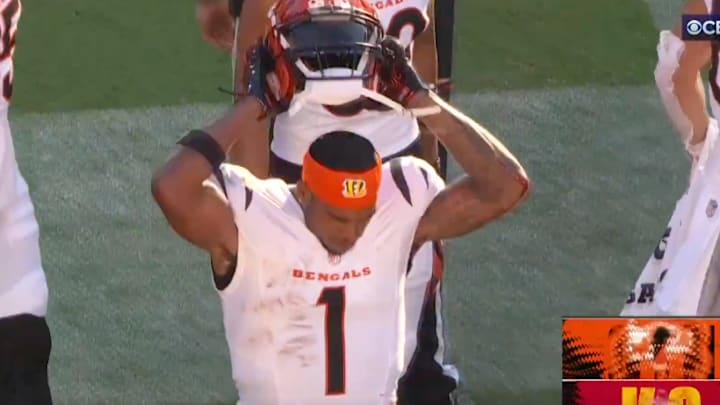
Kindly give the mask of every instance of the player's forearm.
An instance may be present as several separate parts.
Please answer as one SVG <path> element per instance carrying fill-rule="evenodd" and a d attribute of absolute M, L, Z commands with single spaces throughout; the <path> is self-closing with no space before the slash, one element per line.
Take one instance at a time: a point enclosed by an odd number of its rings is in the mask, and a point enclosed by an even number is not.
<path fill-rule="evenodd" d="M 257 44 L 257 42 L 265 33 L 268 11 L 276 0 L 248 0 L 242 2 L 241 12 L 238 18 L 238 31 L 235 37 L 234 50 L 237 60 L 235 64 L 234 81 L 235 92 L 244 93 L 247 84 L 245 59 L 248 49 Z"/>
<path fill-rule="evenodd" d="M 432 131 L 445 146 L 460 166 L 470 178 L 475 179 L 478 186 L 478 193 L 485 195 L 488 187 L 499 190 L 496 196 L 498 205 L 504 207 L 508 210 L 515 206 L 526 194 L 529 188 L 529 179 L 523 167 L 509 150 L 486 129 L 442 100 L 436 95 L 431 93 L 428 97 L 419 94 L 412 102 L 417 105 L 410 107 L 426 107 L 432 105 L 439 105 L 442 110 L 439 114 L 431 115 L 421 118 L 422 122 Z"/>
<path fill-rule="evenodd" d="M 270 153 L 269 138 L 269 126 L 270 120 L 266 119 L 259 121 L 255 120 L 243 126 L 243 135 L 238 141 L 234 143 L 228 154 L 228 161 L 233 164 L 241 166 L 247 169 L 255 176 L 262 179 L 269 177 L 269 157 Z"/>

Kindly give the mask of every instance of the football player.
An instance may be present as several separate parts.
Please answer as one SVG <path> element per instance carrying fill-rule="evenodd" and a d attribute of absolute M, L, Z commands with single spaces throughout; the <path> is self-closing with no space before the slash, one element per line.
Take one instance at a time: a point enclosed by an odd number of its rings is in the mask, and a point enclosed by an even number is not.
<path fill-rule="evenodd" d="M 47 369 L 51 347 L 51 335 L 45 319 L 48 302 L 48 289 L 41 261 L 39 242 L 39 228 L 27 185 L 18 168 L 8 118 L 8 113 L 12 92 L 14 68 L 13 61 L 15 42 L 21 11 L 20 0 L 0 0 L 0 75 L 2 79 L 2 97 L 0 103 L 0 404 L 51 404 Z"/>
<path fill-rule="evenodd" d="M 713 220 L 720 196 L 720 152 L 717 148 L 718 126 L 716 118 L 720 112 L 720 77 L 717 72 L 720 49 L 717 41 L 683 40 L 684 26 L 678 22 L 672 30 L 661 31 L 657 48 L 658 59 L 655 71 L 655 81 L 664 106 L 692 162 L 690 179 L 688 188 L 678 202 L 661 241 L 648 261 L 630 295 L 621 314 L 629 316 L 650 315 L 699 316 L 720 316 L 720 250 L 717 246 L 720 222 Z M 720 14 L 720 2 L 716 0 L 689 0 L 683 10 L 683 14 Z M 701 71 L 708 65 L 712 117 L 708 114 Z"/>
<path fill-rule="evenodd" d="M 435 0 L 383 0 L 367 2 L 376 9 L 387 34 L 398 38 L 412 50 L 411 58 L 416 69 L 433 88 L 437 86 L 438 94 L 449 99 L 451 85 L 450 80 L 452 49 L 453 2 L 439 1 L 450 5 L 435 5 Z M 253 45 L 259 36 L 264 34 L 268 26 L 267 13 L 277 0 L 229 0 L 229 7 L 227 0 L 197 0 L 196 7 L 197 18 L 204 39 L 216 48 L 233 53 L 234 60 L 239 55 L 244 55 L 249 46 Z M 238 148 L 237 157 L 231 152 L 231 160 L 238 162 L 242 161 L 246 167 L 261 177 L 268 177 L 272 165 L 267 159 L 268 153 L 256 153 L 254 148 Z M 437 141 L 428 131 L 420 126 L 421 131 L 419 154 L 439 170 L 440 165 Z M 234 85 L 243 87 L 244 64 L 235 62 L 235 72 Z M 439 23 L 435 23 L 434 14 L 436 9 L 443 12 L 443 20 Z M 437 44 L 444 48 L 436 51 L 436 26 L 440 29 Z M 443 69 L 442 78 L 438 80 L 439 68 Z M 354 105 L 346 108 L 357 109 Z M 263 148 L 267 151 L 267 145 L 262 145 Z"/>
<path fill-rule="evenodd" d="M 335 129 L 314 139 L 304 154 L 301 179 L 294 187 L 279 179 L 261 180 L 242 167 L 223 163 L 229 150 L 248 134 L 237 130 L 301 96 L 291 84 L 275 77 L 284 75 L 271 47 L 261 45 L 251 51 L 247 95 L 240 96 L 234 109 L 204 130 L 192 132 L 178 142 L 183 146 L 153 177 L 152 193 L 171 226 L 181 236 L 209 253 L 224 312 L 224 323 L 232 361 L 233 377 L 243 404 L 394 404 L 395 388 L 403 366 L 404 329 L 403 286 L 411 249 L 430 241 L 464 236 L 513 209 L 529 192 L 529 179 L 519 162 L 492 134 L 429 91 L 405 56 L 403 46 L 391 38 L 373 36 L 374 26 L 359 22 L 374 20 L 370 10 L 316 9 L 312 18 L 365 31 L 369 40 L 347 52 L 359 52 L 381 83 L 384 95 L 407 109 L 440 111 L 420 118 L 447 147 L 466 174 L 446 187 L 431 165 L 415 157 L 399 157 L 383 163 L 371 141 L 355 133 Z"/>
<path fill-rule="evenodd" d="M 299 181 L 303 154 L 313 139 L 326 132 L 349 128 L 371 140 L 383 159 L 387 160 L 395 156 L 412 155 L 424 158 L 445 177 L 447 162 L 439 160 L 438 140 L 414 117 L 401 116 L 379 103 L 365 99 L 358 100 L 355 92 L 352 98 L 338 100 L 338 93 L 344 83 L 359 82 L 340 78 L 331 85 L 328 81 L 326 96 L 335 100 L 326 99 L 324 105 L 308 103 L 295 114 L 283 113 L 275 118 L 272 128 L 268 128 L 269 121 L 248 124 L 243 130 L 248 134 L 229 155 L 231 161 L 247 168 L 258 177 L 278 177 L 290 182 Z M 443 259 L 442 244 L 430 242 L 416 253 L 409 275 L 407 287 L 407 350 L 408 372 L 401 382 L 400 397 L 403 403 L 406 398 L 416 404 L 428 401 L 435 404 L 451 402 L 451 394 L 458 385 L 459 377 L 455 367 L 444 364 L 445 348 L 442 308 L 441 280 Z M 426 81 L 436 84 L 438 73 L 433 2 L 429 0 L 384 0 L 372 2 L 357 2 L 374 8 L 380 24 L 387 34 L 397 37 L 408 49 L 414 66 Z M 234 21 L 236 46 L 233 50 L 235 55 L 240 55 L 268 29 L 267 16 L 275 0 L 247 0 L 240 4 L 231 2 L 230 11 L 235 10 Z M 295 34 L 304 36 L 291 41 L 306 41 L 306 47 L 333 46 L 332 41 L 345 33 L 324 33 L 327 44 L 313 43 L 322 37 L 317 33 L 308 31 Z M 244 69 L 243 63 L 236 63 L 236 83 L 243 83 Z M 276 12 L 270 30 L 274 30 L 287 22 Z M 212 32 L 228 32 L 232 30 L 205 27 L 206 37 Z M 212 4 L 213 13 L 227 12 L 228 8 L 223 9 L 216 3 Z M 336 4 L 331 1 L 322 1 L 296 3 Z M 444 94 L 449 95 L 449 81 L 443 86 Z M 445 74 L 449 79 L 449 64 L 444 62 Z M 226 44 L 226 40 L 215 40 L 211 42 Z M 288 71 L 294 74 L 294 67 L 290 66 Z M 278 47 L 277 52 L 289 51 Z"/>

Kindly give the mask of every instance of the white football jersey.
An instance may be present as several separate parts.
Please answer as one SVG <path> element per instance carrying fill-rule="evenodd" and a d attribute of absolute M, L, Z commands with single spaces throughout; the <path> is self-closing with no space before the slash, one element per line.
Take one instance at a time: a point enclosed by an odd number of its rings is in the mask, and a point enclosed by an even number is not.
<path fill-rule="evenodd" d="M 404 317 L 404 285 L 409 253 L 419 220 L 444 183 L 429 164 L 419 159 L 409 157 L 396 159 L 384 165 L 377 210 L 354 247 L 339 259 L 331 257 L 318 240 L 305 226 L 302 209 L 291 193 L 291 187 L 279 179 L 257 180 L 246 169 L 224 164 L 222 169 L 239 236 L 238 259 L 236 271 L 230 284 L 219 292 L 223 309 L 225 331 L 231 357 L 232 371 L 242 405 L 302 404 L 350 404 L 354 405 L 391 404 L 395 399 L 395 387 L 403 367 Z"/>
<path fill-rule="evenodd" d="M 370 140 L 381 156 L 391 156 L 401 151 L 419 138 L 419 127 L 416 119 L 408 116 L 401 116 L 393 111 L 377 111 L 363 110 L 351 112 L 335 113 L 325 106 L 309 103 L 293 116 L 286 113 L 278 115 L 275 120 L 271 148 L 274 153 L 281 158 L 297 165 L 301 165 L 304 154 L 315 139 L 326 133 L 343 130 L 349 130 Z M 427 28 L 429 21 L 427 9 L 430 5 L 430 0 L 378 0 L 370 2 L 376 9 L 386 33 L 398 37 L 406 45 L 410 47 L 414 39 Z"/>

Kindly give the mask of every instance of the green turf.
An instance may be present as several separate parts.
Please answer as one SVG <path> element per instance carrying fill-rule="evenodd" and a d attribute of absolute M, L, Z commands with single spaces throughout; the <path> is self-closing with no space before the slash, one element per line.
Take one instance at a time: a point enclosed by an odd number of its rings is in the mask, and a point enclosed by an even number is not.
<path fill-rule="evenodd" d="M 15 107 L 27 111 L 65 111 L 114 107 L 167 105 L 204 101 L 230 100 L 216 90 L 218 86 L 229 87 L 231 76 L 229 58 L 202 43 L 194 16 L 194 2 L 173 0 L 128 0 L 117 2 L 90 0 L 25 0 L 16 49 L 17 67 L 15 93 Z"/>
<path fill-rule="evenodd" d="M 217 113 L 218 107 L 201 107 L 176 110 L 152 109 L 127 112 L 117 111 L 16 116 L 12 123 L 24 172 L 32 188 L 42 231 L 44 262 L 51 290 L 50 323 L 54 336 L 51 372 L 52 386 L 59 404 L 109 403 L 113 404 L 202 403 L 220 399 L 231 401 L 234 395 L 217 297 L 211 287 L 206 257 L 174 236 L 151 201 L 149 182 L 151 171 L 172 149 L 174 140 L 189 127 Z"/>
<path fill-rule="evenodd" d="M 689 169 L 680 144 L 673 136 L 653 89 L 648 87 L 614 87 L 488 94 L 460 98 L 460 104 L 501 136 L 524 163 L 537 184 L 533 196 L 517 213 L 469 237 L 448 244 L 446 279 L 450 333 L 469 387 L 479 403 L 488 397 L 506 399 L 526 395 L 529 390 L 547 390 L 556 386 L 559 399 L 560 362 L 560 324 L 562 315 L 617 315 L 633 282 L 663 231 L 675 200 L 679 197 Z M 537 404 L 558 404 L 548 400 Z"/>
<path fill-rule="evenodd" d="M 647 3 L 640 0 L 611 0 L 593 1 L 559 0 L 545 1 L 525 0 L 479 1 L 459 3 L 457 35 L 456 71 L 459 88 L 468 91 L 472 90 L 550 87 L 589 84 L 627 84 L 650 83 L 654 66 L 656 33 Z"/>
<path fill-rule="evenodd" d="M 94 0 L 33 0 L 24 2 L 24 12 L 18 39 L 15 107 L 24 111 L 63 111 L 116 107 L 168 105 L 204 101 L 225 101 L 228 97 L 216 91 L 218 86 L 228 86 L 230 79 L 229 58 L 202 43 L 194 18 L 193 3 L 174 0 L 132 0 L 110 3 Z M 477 0 L 458 5 L 456 68 L 458 87 L 461 91 L 593 84 L 648 83 L 651 77 L 656 35 L 647 4 L 640 0 L 608 0 L 589 2 L 570 0 L 532 1 L 526 0 L 483 1 Z"/>

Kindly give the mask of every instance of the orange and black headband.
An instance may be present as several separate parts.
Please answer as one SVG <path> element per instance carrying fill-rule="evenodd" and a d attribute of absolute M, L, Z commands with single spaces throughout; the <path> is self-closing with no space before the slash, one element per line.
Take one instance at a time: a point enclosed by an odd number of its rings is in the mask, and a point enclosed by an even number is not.
<path fill-rule="evenodd" d="M 348 172 L 331 169 L 316 161 L 308 152 L 304 157 L 302 171 L 302 179 L 312 193 L 325 203 L 334 207 L 349 209 L 362 209 L 375 206 L 382 176 L 382 160 L 376 153 L 376 165 L 363 172 Z"/>

